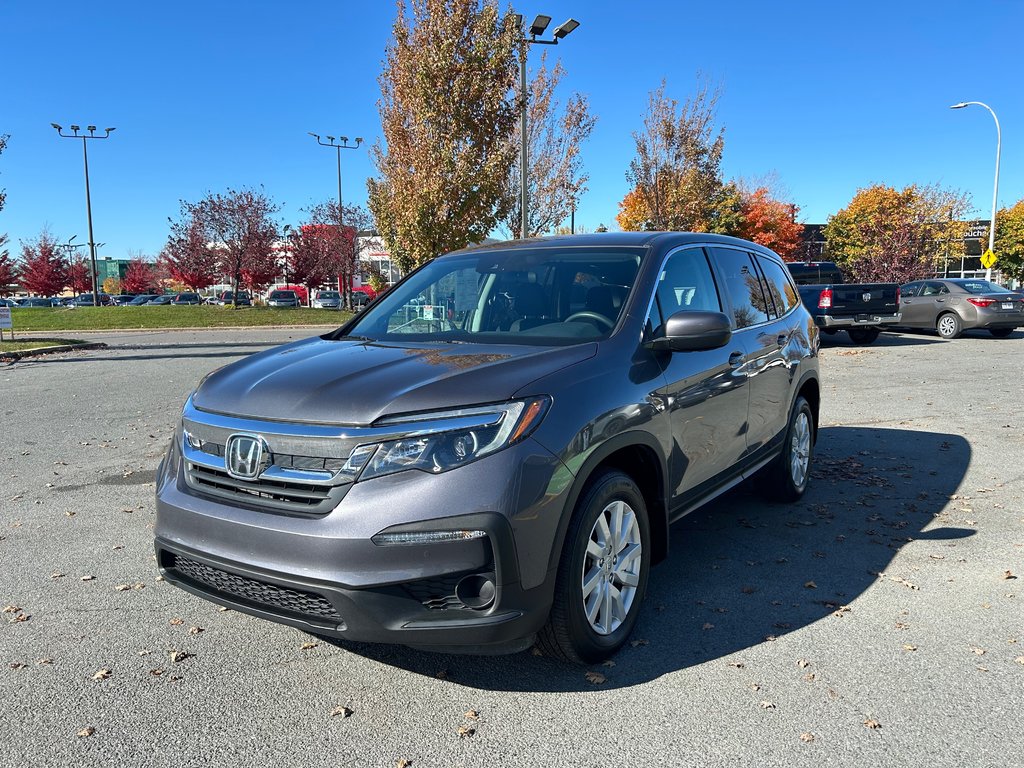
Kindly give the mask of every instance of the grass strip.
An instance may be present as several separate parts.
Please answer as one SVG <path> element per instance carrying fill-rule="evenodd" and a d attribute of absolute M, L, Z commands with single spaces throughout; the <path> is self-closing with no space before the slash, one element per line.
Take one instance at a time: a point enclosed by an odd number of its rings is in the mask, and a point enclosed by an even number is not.
<path fill-rule="evenodd" d="M 260 307 L 228 307 L 199 305 L 193 306 L 38 308 L 15 309 L 11 312 L 15 333 L 43 331 L 106 330 L 134 329 L 246 327 L 304 325 L 319 325 L 338 326 L 350 317 L 350 313 L 339 311 L 302 308 L 295 309 Z"/>

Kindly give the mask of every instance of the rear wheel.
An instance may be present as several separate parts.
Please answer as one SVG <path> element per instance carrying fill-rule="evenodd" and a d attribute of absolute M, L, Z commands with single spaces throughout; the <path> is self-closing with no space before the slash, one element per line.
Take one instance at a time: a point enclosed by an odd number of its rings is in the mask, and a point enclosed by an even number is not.
<path fill-rule="evenodd" d="M 962 332 L 962 323 L 958 315 L 952 312 L 948 312 L 939 316 L 936 325 L 936 329 L 940 337 L 949 340 L 958 338 Z"/>
<path fill-rule="evenodd" d="M 1013 328 L 991 328 L 989 330 L 991 335 L 996 338 L 1006 338 L 1010 336 L 1015 329 Z"/>
<path fill-rule="evenodd" d="M 766 496 L 774 500 L 788 502 L 798 500 L 806 490 L 809 480 L 814 444 L 814 418 L 809 403 L 800 395 L 794 403 L 784 441 L 782 453 L 770 464 L 762 470 L 762 488 Z"/>
<path fill-rule="evenodd" d="M 878 328 L 849 328 L 848 334 L 852 342 L 859 345 L 869 345 L 875 341 L 878 337 L 880 332 Z"/>
<path fill-rule="evenodd" d="M 580 499 L 569 526 L 556 578 L 555 596 L 548 623 L 538 636 L 538 645 L 546 654 L 579 663 L 590 663 L 602 660 L 615 653 L 627 640 L 637 620 L 647 583 L 651 554 L 649 521 L 643 497 L 633 480 L 621 471 L 609 470 L 594 478 Z"/>

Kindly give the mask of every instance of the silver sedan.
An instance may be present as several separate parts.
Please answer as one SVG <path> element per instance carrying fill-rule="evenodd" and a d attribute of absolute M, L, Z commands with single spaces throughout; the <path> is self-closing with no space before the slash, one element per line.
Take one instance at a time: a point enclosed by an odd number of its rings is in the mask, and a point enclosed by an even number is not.
<path fill-rule="evenodd" d="M 943 339 L 956 339 L 966 329 L 986 329 L 996 338 L 1006 338 L 1018 327 L 1024 326 L 1024 296 L 989 281 L 979 279 L 941 279 L 917 281 L 901 286 L 900 310 L 902 314 L 901 327 L 935 329 Z"/>

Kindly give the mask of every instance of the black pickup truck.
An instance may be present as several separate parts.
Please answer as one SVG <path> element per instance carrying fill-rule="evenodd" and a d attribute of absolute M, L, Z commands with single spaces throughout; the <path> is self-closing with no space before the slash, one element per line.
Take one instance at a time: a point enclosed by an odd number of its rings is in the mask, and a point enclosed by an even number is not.
<path fill-rule="evenodd" d="M 892 327 L 900 323 L 899 298 L 899 287 L 896 283 L 847 284 L 841 271 L 833 262 L 791 262 L 786 264 L 798 287 L 802 301 L 823 333 L 830 335 L 845 329 L 853 342 L 862 345 L 872 344 L 886 326 Z"/>

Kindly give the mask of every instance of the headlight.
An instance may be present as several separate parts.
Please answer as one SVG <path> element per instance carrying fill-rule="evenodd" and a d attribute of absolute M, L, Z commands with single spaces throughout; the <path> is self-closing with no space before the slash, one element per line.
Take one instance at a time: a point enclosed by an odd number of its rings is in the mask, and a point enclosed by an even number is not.
<path fill-rule="evenodd" d="M 489 406 L 387 419 L 378 422 L 376 426 L 408 428 L 406 436 L 371 446 L 361 446 L 358 451 L 376 448 L 368 461 L 358 479 L 367 479 L 412 469 L 433 473 L 439 473 L 466 464 L 521 441 L 534 431 L 543 418 L 551 402 L 550 398 L 541 397 L 533 399 Z"/>

